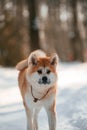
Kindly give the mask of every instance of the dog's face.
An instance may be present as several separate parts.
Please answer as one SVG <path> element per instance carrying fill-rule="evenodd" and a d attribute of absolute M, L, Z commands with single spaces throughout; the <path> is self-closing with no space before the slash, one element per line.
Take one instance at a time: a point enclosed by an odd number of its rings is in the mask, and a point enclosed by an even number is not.
<path fill-rule="evenodd" d="M 42 88 L 45 87 L 51 87 L 56 83 L 57 77 L 56 68 L 58 60 L 57 55 L 52 56 L 50 57 L 38 58 L 34 55 L 29 59 L 27 73 L 26 77 L 27 75 L 27 80 L 29 81 L 30 85 L 31 85 L 37 88 L 38 87 Z"/>

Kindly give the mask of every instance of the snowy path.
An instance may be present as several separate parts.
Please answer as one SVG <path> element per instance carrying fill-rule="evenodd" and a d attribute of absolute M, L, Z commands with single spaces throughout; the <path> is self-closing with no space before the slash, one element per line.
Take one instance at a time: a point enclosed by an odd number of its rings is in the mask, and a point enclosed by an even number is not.
<path fill-rule="evenodd" d="M 57 125 L 57 130 L 87 130 L 87 63 L 63 63 L 61 64 L 60 64 L 58 69 L 59 75 L 58 87 L 57 106 L 57 114 L 58 118 Z M 17 76 L 18 72 L 14 69 L 10 68 L 11 69 L 5 68 L 0 68 L 0 130 L 26 130 L 26 118 L 24 108 L 22 104 L 22 101 L 19 90 L 17 86 Z M 44 110 L 42 110 L 39 115 L 39 130 L 48 130 L 47 118 L 46 114 Z"/>

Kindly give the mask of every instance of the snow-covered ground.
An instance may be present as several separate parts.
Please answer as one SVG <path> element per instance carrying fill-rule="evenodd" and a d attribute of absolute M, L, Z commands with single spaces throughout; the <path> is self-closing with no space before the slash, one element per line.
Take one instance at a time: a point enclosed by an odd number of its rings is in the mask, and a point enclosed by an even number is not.
<path fill-rule="evenodd" d="M 57 106 L 57 118 L 58 116 L 57 123 L 57 130 L 87 130 L 87 63 L 60 63 L 58 67 L 58 73 L 59 77 L 58 84 Z M 20 94 L 17 83 L 17 78 L 18 72 L 13 68 L 4 68 L 0 67 L 0 130 L 26 130 L 26 117 Z M 39 123 L 39 130 L 48 130 L 48 126 L 47 117 L 45 112 L 43 108 L 41 112 L 40 112 L 38 121 Z"/>

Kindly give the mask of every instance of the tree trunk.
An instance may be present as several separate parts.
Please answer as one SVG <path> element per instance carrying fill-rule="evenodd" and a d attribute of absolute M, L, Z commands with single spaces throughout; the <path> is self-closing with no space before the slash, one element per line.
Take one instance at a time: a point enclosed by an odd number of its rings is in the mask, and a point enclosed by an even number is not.
<path fill-rule="evenodd" d="M 28 7 L 29 13 L 29 31 L 30 41 L 29 46 L 30 44 L 30 50 L 32 51 L 38 49 L 40 49 L 39 40 L 39 30 L 38 23 L 36 15 L 36 0 L 27 0 Z"/>
<path fill-rule="evenodd" d="M 72 16 L 72 20 L 70 24 L 71 24 L 71 33 L 70 31 L 71 35 L 70 33 L 71 38 L 70 36 L 71 40 L 71 45 L 73 52 L 73 60 L 79 60 L 83 61 L 82 48 L 82 43 L 81 38 L 79 34 L 78 25 L 77 9 L 77 1 L 79 0 L 70 0 L 71 2 L 70 7 L 71 5 Z"/>

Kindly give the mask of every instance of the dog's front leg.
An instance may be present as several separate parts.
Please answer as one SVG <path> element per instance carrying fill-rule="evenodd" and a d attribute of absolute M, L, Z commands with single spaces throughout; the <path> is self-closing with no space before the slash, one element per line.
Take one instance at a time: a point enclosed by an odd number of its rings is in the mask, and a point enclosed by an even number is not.
<path fill-rule="evenodd" d="M 49 129 L 50 130 L 56 130 L 56 112 L 54 108 L 52 107 L 48 107 L 50 108 L 46 108 L 47 113 L 48 117 Z"/>
<path fill-rule="evenodd" d="M 27 122 L 27 130 L 34 130 L 33 125 L 32 119 L 33 117 L 33 111 L 31 111 L 28 109 L 26 109 Z"/>
<path fill-rule="evenodd" d="M 36 109 L 34 112 L 33 122 L 34 128 L 36 130 L 38 130 L 38 121 L 37 123 L 38 119 L 38 114 L 40 110 L 41 109 Z"/>

